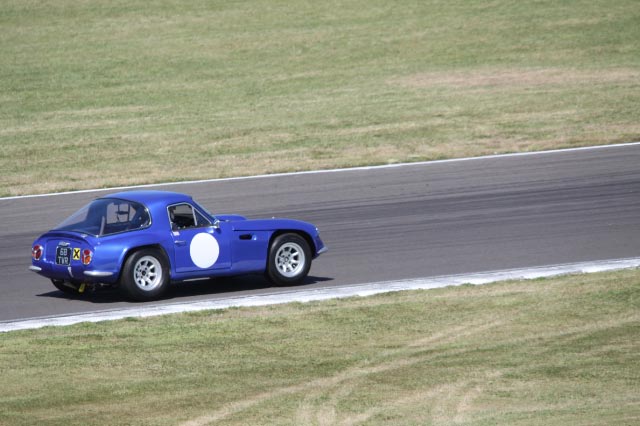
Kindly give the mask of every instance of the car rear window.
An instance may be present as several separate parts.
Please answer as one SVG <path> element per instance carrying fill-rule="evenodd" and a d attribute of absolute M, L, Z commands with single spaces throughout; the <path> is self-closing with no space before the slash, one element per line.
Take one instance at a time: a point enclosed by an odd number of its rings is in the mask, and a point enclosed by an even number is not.
<path fill-rule="evenodd" d="M 139 203 L 131 201 L 112 198 L 104 198 L 95 200 L 83 207 L 60 224 L 53 230 L 78 232 L 98 236 L 107 235 L 144 228 L 151 224 L 151 219 L 148 211 L 145 206 Z"/>

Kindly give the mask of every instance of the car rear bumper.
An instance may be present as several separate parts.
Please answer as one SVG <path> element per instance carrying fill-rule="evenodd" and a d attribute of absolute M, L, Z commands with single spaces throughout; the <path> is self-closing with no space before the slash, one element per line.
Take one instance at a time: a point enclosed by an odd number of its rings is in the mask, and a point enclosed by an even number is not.
<path fill-rule="evenodd" d="M 101 278 L 113 276 L 114 274 L 113 272 L 105 271 L 99 271 L 91 270 L 89 271 L 84 271 L 84 275 L 87 276 L 97 278 Z"/>
<path fill-rule="evenodd" d="M 48 278 L 68 281 L 72 281 L 100 283 L 112 283 L 117 279 L 117 275 L 115 271 L 95 270 L 91 269 L 87 270 L 82 266 L 78 265 L 66 266 L 62 267 L 45 262 L 41 262 L 37 265 L 31 265 L 28 269 L 33 272 L 37 273 Z"/>

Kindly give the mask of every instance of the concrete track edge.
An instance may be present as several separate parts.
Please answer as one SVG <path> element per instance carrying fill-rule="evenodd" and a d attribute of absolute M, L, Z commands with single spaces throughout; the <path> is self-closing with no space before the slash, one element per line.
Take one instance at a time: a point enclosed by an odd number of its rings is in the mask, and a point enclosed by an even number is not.
<path fill-rule="evenodd" d="M 589 273 L 640 268 L 640 258 L 628 258 L 555 265 L 444 276 L 349 285 L 337 288 L 307 289 L 302 288 L 292 289 L 284 289 L 267 294 L 233 297 L 223 299 L 194 301 L 142 306 L 69 315 L 33 318 L 13 321 L 0 322 L 0 332 L 34 329 L 49 326 L 64 326 L 87 322 L 109 321 L 132 317 L 138 318 L 179 313 L 209 310 L 219 310 L 234 307 L 246 307 L 272 305 L 296 302 L 307 302 L 359 296 L 363 297 L 390 292 L 412 290 L 424 290 L 468 284 L 479 285 L 508 280 L 526 280 L 551 277 L 570 274 Z"/>

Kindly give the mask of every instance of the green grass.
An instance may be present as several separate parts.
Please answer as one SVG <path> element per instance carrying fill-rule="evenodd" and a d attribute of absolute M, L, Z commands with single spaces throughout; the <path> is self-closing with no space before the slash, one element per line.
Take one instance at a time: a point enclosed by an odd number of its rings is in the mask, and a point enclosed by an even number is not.
<path fill-rule="evenodd" d="M 0 335 L 0 425 L 114 425 L 206 425 L 280 424 L 285 425 L 451 425 L 543 425 L 627 425 L 640 423 L 640 270 L 611 273 L 402 293 L 363 298 L 257 308 L 245 308 L 6 333 Z"/>
<path fill-rule="evenodd" d="M 56 0 L 46 1 L 6 0 L 0 11 L 0 196 L 118 185 L 408 161 L 640 140 L 640 11 L 636 0 L 496 1 L 287 1 L 108 1 Z"/>

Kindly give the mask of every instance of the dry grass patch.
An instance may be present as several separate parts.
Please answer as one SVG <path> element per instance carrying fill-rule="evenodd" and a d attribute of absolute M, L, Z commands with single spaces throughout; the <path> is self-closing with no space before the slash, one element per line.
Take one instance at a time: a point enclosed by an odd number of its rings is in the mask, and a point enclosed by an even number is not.
<path fill-rule="evenodd" d="M 640 71 L 636 69 L 582 70 L 572 69 L 549 68 L 529 69 L 507 69 L 498 68 L 490 69 L 422 73 L 389 80 L 389 84 L 397 84 L 405 87 L 425 89 L 443 87 L 458 89 L 470 89 L 477 88 L 494 89 L 501 88 L 510 89 L 539 88 L 547 86 L 584 85 L 593 85 L 618 83 L 625 83 L 637 85 L 640 78 Z"/>
<path fill-rule="evenodd" d="M 401 162 L 640 140 L 638 125 L 640 98 L 639 14 L 636 0 L 618 0 L 608 3 L 574 0 L 525 3 L 502 0 L 487 3 L 462 1 L 389 3 L 384 1 L 318 2 L 177 3 L 165 0 L 146 2 L 137 0 L 113 4 L 56 0 L 34 6 L 28 2 L 9 0 L 3 6 L 0 65 L 0 196 L 87 188 Z"/>
<path fill-rule="evenodd" d="M 7 333 L 0 335 L 0 373 L 5 381 L 0 392 L 0 424 L 82 425 L 87 424 L 180 424 L 189 426 L 263 424 L 294 425 L 378 425 L 515 424 L 519 425 L 612 424 L 634 424 L 640 421 L 640 374 L 636 367 L 640 361 L 640 271 L 632 271 L 389 294 L 372 297 L 256 308 L 246 308 Z"/>

